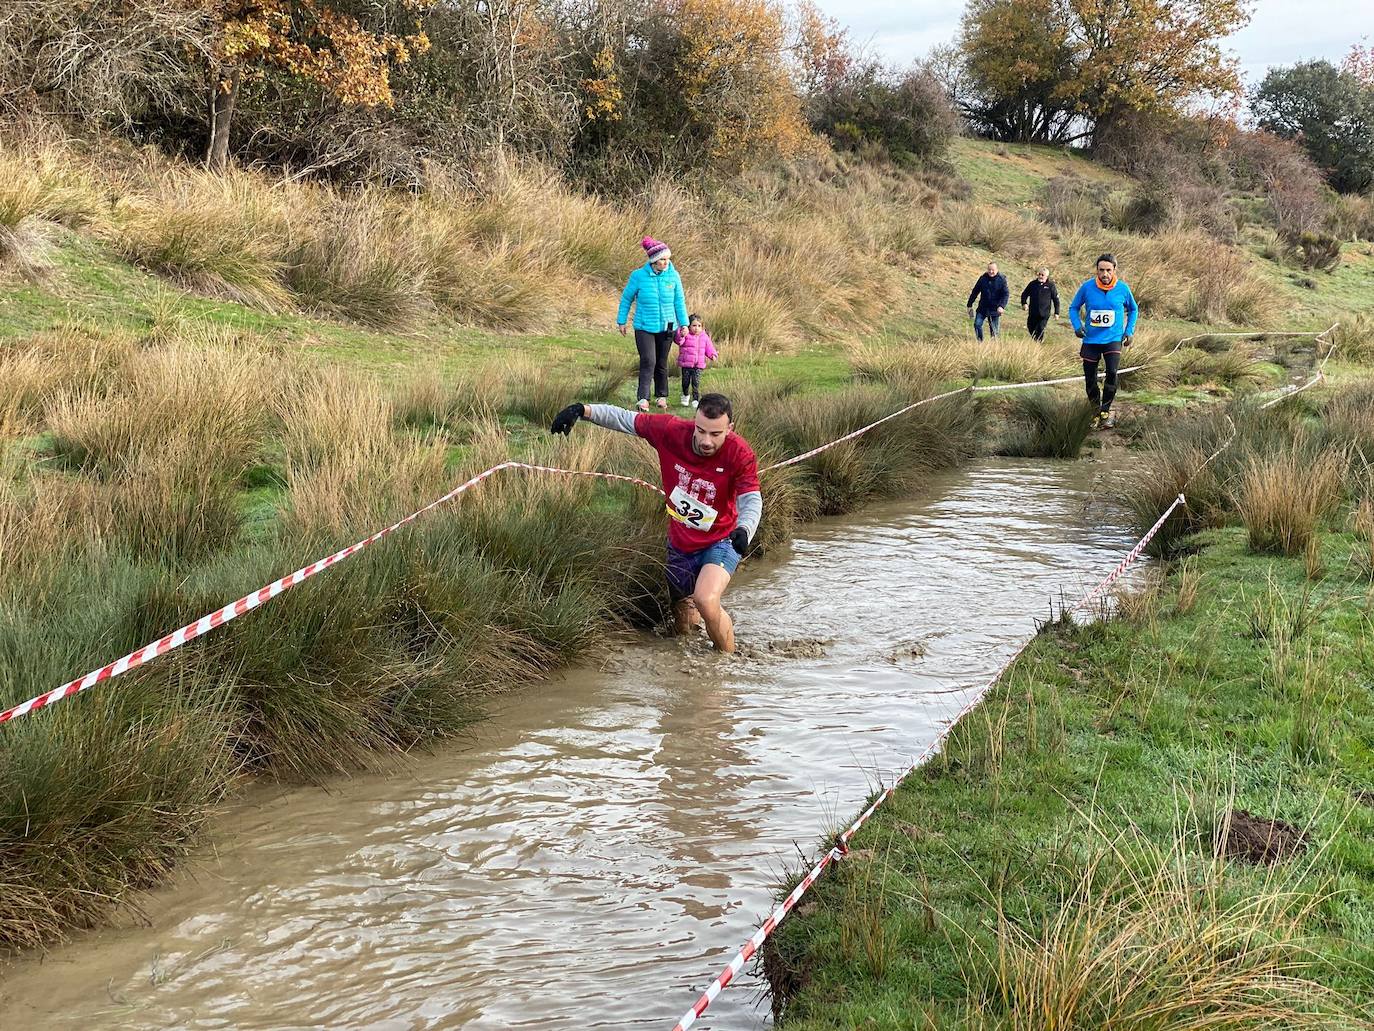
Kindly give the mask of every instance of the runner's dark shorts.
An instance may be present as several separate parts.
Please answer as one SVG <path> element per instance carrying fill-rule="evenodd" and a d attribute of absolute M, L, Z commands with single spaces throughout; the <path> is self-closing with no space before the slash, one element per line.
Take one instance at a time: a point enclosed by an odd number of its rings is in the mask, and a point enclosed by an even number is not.
<path fill-rule="evenodd" d="M 741 562 L 741 557 L 727 538 L 696 552 L 683 552 L 669 544 L 667 548 L 667 578 L 671 600 L 675 602 L 691 596 L 694 590 L 698 575 L 703 565 L 714 564 L 722 566 L 732 576 Z"/>
<path fill-rule="evenodd" d="M 1104 344 L 1094 344 L 1082 343 L 1080 350 L 1080 356 L 1083 360 L 1091 362 L 1099 361 L 1108 354 L 1122 354 L 1122 341 L 1117 341 Z"/>

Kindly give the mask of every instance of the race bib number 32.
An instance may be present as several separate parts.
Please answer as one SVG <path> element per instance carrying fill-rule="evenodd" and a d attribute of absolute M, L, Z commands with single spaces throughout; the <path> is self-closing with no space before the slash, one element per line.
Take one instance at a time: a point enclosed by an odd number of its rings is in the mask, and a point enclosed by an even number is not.
<path fill-rule="evenodd" d="M 668 497 L 667 510 L 670 516 L 679 522 L 696 530 L 710 531 L 718 515 L 717 510 L 704 502 L 689 495 L 682 487 L 678 485 Z"/>
<path fill-rule="evenodd" d="M 1094 327 L 1103 328 L 1109 328 L 1114 325 L 1116 313 L 1114 309 L 1094 309 L 1089 311 L 1089 324 Z"/>

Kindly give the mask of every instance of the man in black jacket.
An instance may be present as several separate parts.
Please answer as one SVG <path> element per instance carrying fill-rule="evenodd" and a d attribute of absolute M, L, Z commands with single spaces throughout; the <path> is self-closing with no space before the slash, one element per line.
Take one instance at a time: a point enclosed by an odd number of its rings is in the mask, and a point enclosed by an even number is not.
<path fill-rule="evenodd" d="M 999 335 L 1001 317 L 1009 300 L 1009 289 L 1005 276 L 999 273 L 997 263 L 990 262 L 985 273 L 980 276 L 968 298 L 968 310 L 974 321 L 975 336 L 978 341 L 983 341 L 983 322 L 987 321 L 991 335 L 995 340 Z M 974 308 L 976 298 L 977 302 L 976 314 Z"/>
<path fill-rule="evenodd" d="M 1023 309 L 1027 311 L 1027 328 L 1032 338 L 1040 342 L 1051 317 L 1051 309 L 1055 318 L 1060 315 L 1060 302 L 1055 284 L 1050 280 L 1048 268 L 1041 267 L 1038 271 L 1035 279 L 1028 283 L 1021 295 L 1020 302 Z"/>

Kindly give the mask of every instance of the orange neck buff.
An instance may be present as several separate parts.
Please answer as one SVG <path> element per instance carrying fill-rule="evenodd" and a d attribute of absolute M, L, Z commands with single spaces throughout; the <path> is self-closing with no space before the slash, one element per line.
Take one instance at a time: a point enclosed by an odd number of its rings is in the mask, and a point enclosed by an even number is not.
<path fill-rule="evenodd" d="M 1110 281 L 1104 285 L 1099 276 L 1095 276 L 1094 280 L 1098 287 L 1105 292 L 1107 292 L 1114 288 L 1117 282 L 1117 276 L 1113 271 Z"/>

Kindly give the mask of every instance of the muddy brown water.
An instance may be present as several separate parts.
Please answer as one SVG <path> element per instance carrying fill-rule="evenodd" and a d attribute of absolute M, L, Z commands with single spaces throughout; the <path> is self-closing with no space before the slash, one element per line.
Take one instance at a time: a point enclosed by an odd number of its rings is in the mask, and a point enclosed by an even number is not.
<path fill-rule="evenodd" d="M 257 790 L 215 819 L 208 846 L 171 886 L 144 899 L 144 915 L 6 968 L 0 988 L 0 1023 L 25 1028 L 467 1028 L 471 1029 L 670 1028 L 768 911 L 779 874 L 858 808 L 877 776 L 887 777 L 917 753 L 1027 636 L 1062 591 L 1073 597 L 1117 560 L 1134 537 L 1101 510 L 1084 509 L 1100 464 L 994 460 L 932 479 L 915 499 L 872 506 L 859 515 L 807 526 L 788 553 L 745 566 L 728 598 L 751 658 L 719 660 L 703 643 L 635 637 L 607 648 L 598 665 L 514 693 L 463 742 L 415 759 L 398 772 L 357 777 L 322 789 Z M 767 1026 L 767 1003 L 751 974 L 728 988 L 696 1026 L 736 1031 Z"/>

